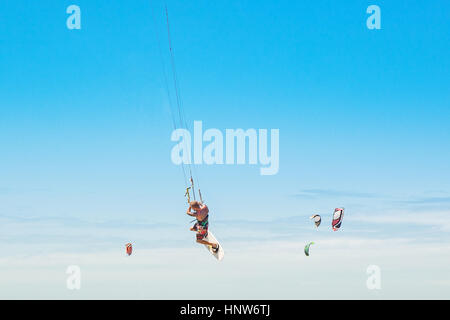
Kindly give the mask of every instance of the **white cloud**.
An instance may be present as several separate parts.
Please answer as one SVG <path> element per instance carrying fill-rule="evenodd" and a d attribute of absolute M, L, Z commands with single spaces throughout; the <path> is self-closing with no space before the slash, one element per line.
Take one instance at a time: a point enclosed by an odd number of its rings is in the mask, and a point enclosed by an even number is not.
<path fill-rule="evenodd" d="M 224 247 L 227 257 L 219 263 L 201 246 L 193 245 L 188 248 L 163 248 L 145 249 L 137 248 L 131 257 L 127 257 L 123 250 L 69 254 L 64 253 L 0 258 L 0 264 L 4 267 L 0 279 L 1 284 L 0 298 L 37 298 L 90 299 L 100 298 L 113 299 L 119 298 L 130 299 L 192 299 L 193 288 L 204 287 L 203 281 L 207 281 L 208 291 L 196 291 L 196 299 L 211 298 L 238 299 L 330 299 L 345 298 L 370 299 L 374 294 L 365 287 L 367 265 L 375 264 L 380 266 L 382 274 L 382 290 L 377 294 L 381 298 L 450 298 L 450 287 L 442 285 L 450 278 L 449 271 L 444 266 L 450 265 L 450 248 L 445 244 L 422 244 L 410 239 L 395 239 L 375 240 L 343 236 L 338 239 L 327 239 L 317 238 L 308 258 L 303 253 L 304 242 L 276 241 L 249 245 L 243 242 Z M 82 272 L 82 288 L 78 293 L 65 289 L 66 271 L 67 265 L 80 265 Z M 435 290 L 436 284 L 442 289 L 438 296 Z"/>
<path fill-rule="evenodd" d="M 208 291 L 196 291 L 196 298 L 251 299 L 389 299 L 450 298 L 450 273 L 446 267 L 450 264 L 450 248 L 447 234 L 436 230 L 448 230 L 448 220 L 445 212 L 432 212 L 428 214 L 406 213 L 363 216 L 350 213 L 345 216 L 342 229 L 332 233 L 327 221 L 317 231 L 308 217 L 296 217 L 271 221 L 212 221 L 211 226 L 226 251 L 225 259 L 219 263 L 201 246 L 195 244 L 194 235 L 185 223 L 168 225 L 146 223 L 140 225 L 113 223 L 90 223 L 82 221 L 74 225 L 65 221 L 26 221 L 2 220 L 0 233 L 9 250 L 1 253 L 0 298 L 61 299 L 190 299 L 195 287 L 204 286 L 198 276 L 208 280 Z M 76 292 L 65 289 L 67 265 L 79 265 L 82 270 L 82 289 Z M 382 290 L 378 292 L 370 291 L 365 287 L 367 266 L 375 264 L 381 268 Z M 126 258 L 124 244 L 129 241 L 134 243 L 134 254 Z M 309 258 L 303 254 L 303 246 L 310 241 L 314 241 Z M 422 227 L 418 233 L 412 226 Z"/>
<path fill-rule="evenodd" d="M 412 225 L 416 225 L 428 227 L 434 227 L 442 231 L 450 232 L 450 212 L 438 212 L 435 211 L 431 212 L 422 212 L 418 213 L 406 212 L 397 212 L 394 214 L 384 214 L 380 215 L 375 213 L 370 215 L 356 215 L 352 216 L 352 220 L 355 221 L 367 223 L 388 224 L 400 224 L 405 226 Z"/>

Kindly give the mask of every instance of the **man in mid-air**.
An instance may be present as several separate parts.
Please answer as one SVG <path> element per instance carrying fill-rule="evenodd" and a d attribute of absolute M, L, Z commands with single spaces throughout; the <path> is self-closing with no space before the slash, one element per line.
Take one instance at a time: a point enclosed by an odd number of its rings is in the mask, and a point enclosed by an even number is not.
<path fill-rule="evenodd" d="M 193 201 L 189 203 L 189 207 L 186 213 L 190 216 L 195 217 L 197 221 L 196 222 L 193 227 L 190 228 L 191 231 L 196 231 L 197 233 L 196 235 L 197 243 L 203 244 L 212 247 L 215 254 L 219 249 L 219 244 L 209 242 L 204 239 L 208 236 L 208 216 L 209 210 L 206 204 L 204 204 L 198 201 Z"/>

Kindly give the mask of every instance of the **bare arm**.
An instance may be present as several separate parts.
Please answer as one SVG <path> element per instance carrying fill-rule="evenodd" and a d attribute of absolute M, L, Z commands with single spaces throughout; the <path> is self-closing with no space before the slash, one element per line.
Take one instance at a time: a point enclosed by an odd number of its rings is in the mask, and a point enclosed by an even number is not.
<path fill-rule="evenodd" d="M 196 214 L 191 212 L 191 207 L 190 205 L 186 212 L 187 215 L 194 217 L 196 216 Z"/>

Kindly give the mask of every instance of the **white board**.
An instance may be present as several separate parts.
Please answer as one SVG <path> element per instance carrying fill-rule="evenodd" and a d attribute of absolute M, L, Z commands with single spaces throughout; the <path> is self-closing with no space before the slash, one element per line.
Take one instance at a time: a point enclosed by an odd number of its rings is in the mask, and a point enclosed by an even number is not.
<path fill-rule="evenodd" d="M 211 231 L 208 231 L 208 236 L 203 240 L 205 240 L 211 243 L 215 243 L 219 244 L 219 250 L 216 252 L 214 252 L 212 247 L 207 245 L 205 245 L 205 246 L 209 252 L 215 256 L 219 261 L 223 259 L 224 255 L 224 251 L 221 244 L 218 241 L 214 236 Z"/>

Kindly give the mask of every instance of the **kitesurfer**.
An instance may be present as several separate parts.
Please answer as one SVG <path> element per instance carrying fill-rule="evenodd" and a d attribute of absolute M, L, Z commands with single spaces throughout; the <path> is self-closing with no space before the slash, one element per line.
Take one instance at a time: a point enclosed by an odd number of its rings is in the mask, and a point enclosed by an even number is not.
<path fill-rule="evenodd" d="M 213 251 L 216 252 L 219 250 L 219 244 L 209 242 L 204 239 L 208 236 L 208 216 L 209 210 L 206 204 L 204 204 L 198 201 L 193 201 L 189 203 L 189 207 L 186 213 L 190 216 L 195 217 L 197 221 L 196 222 L 193 227 L 190 228 L 191 231 L 197 232 L 196 237 L 196 242 L 202 244 L 207 245 L 212 247 Z"/>

